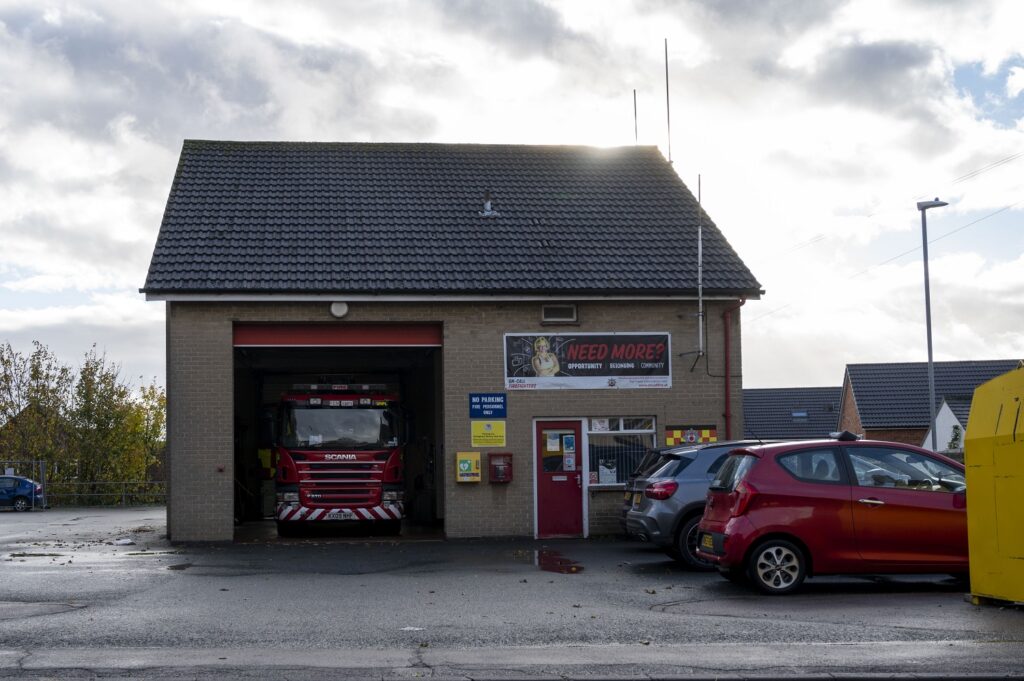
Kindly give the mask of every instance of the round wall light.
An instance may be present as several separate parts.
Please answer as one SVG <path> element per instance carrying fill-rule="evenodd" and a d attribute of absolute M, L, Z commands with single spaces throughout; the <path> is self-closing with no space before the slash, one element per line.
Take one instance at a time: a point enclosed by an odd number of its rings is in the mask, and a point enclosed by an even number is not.
<path fill-rule="evenodd" d="M 343 318 L 349 313 L 349 305 L 344 302 L 335 302 L 330 305 L 330 314 L 336 318 Z"/>

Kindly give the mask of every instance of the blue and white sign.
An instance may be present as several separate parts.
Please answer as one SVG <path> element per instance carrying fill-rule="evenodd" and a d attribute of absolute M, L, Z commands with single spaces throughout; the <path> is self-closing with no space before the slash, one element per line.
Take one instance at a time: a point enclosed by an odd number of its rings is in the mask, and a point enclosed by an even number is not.
<path fill-rule="evenodd" d="M 507 418 L 506 398 L 506 393 L 469 393 L 469 404 L 470 408 L 469 413 L 471 419 L 503 419 Z"/>

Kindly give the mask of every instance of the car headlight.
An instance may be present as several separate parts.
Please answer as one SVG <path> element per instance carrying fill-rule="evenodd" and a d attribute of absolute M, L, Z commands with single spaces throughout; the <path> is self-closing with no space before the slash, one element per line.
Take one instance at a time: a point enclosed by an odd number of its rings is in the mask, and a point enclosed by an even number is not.
<path fill-rule="evenodd" d="M 384 491 L 382 494 L 382 501 L 401 501 L 404 493 L 400 491 Z"/>
<path fill-rule="evenodd" d="M 286 503 L 291 502 L 298 502 L 298 496 L 299 496 L 297 492 L 287 492 L 283 493 L 278 493 L 277 498 L 278 502 Z"/>

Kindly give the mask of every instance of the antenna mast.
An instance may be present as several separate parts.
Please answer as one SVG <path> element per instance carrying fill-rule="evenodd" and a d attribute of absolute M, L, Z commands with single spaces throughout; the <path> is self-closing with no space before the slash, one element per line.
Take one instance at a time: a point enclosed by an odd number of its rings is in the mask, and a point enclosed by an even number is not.
<path fill-rule="evenodd" d="M 698 304 L 698 334 L 699 338 L 698 347 L 698 358 L 704 355 L 704 333 L 703 329 L 704 323 L 703 294 L 703 265 L 702 242 L 702 218 L 703 214 L 701 194 L 701 175 L 698 174 L 698 215 L 697 248 Z"/>
<path fill-rule="evenodd" d="M 664 40 L 665 64 L 665 78 L 666 100 L 666 111 L 667 125 L 668 141 L 667 145 L 668 151 L 668 162 L 672 165 L 671 136 L 671 121 L 670 114 L 669 91 L 668 49 L 667 46 L 667 37 Z"/>
<path fill-rule="evenodd" d="M 638 143 L 638 134 L 637 111 L 637 99 L 636 90 L 634 87 L 633 92 L 634 116 L 634 125 L 635 145 L 639 144 Z"/>

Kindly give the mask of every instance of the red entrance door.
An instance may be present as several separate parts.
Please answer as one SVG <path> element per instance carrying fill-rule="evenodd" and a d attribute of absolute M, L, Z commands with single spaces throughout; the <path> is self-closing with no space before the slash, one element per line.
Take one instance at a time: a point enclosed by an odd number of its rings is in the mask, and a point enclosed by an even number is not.
<path fill-rule="evenodd" d="M 582 455 L 580 438 L 581 432 L 580 423 L 571 421 L 557 422 L 552 421 L 536 423 L 536 442 L 538 538 L 561 537 L 577 537 L 583 535 L 582 503 L 583 499 L 582 482 Z"/>

